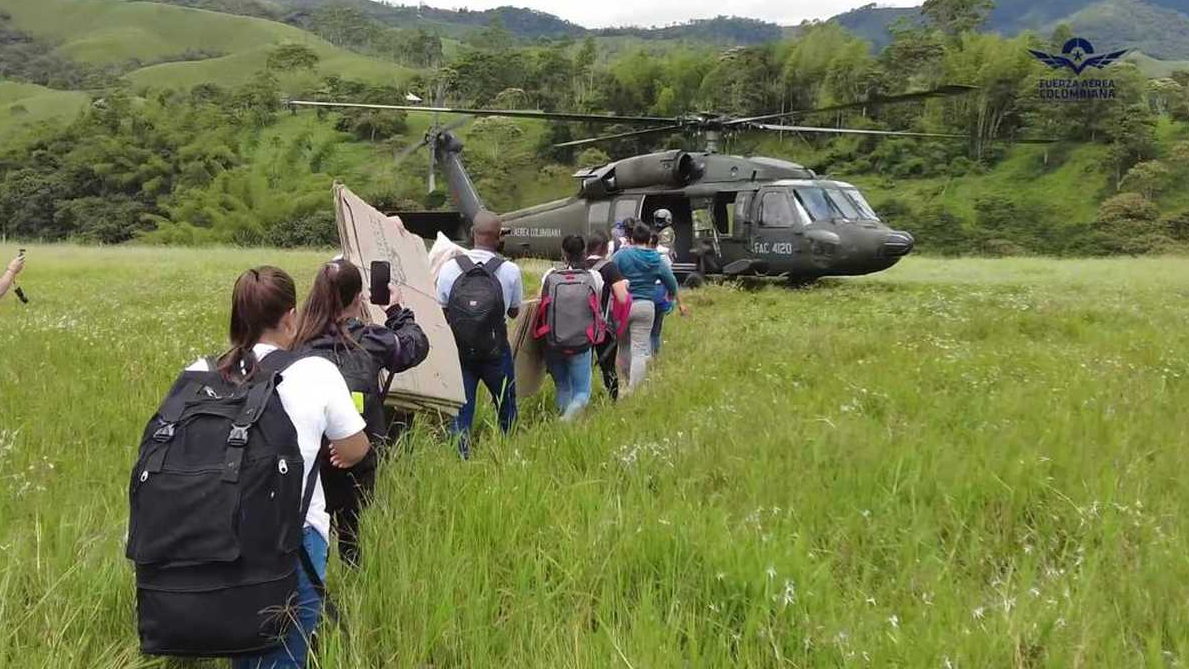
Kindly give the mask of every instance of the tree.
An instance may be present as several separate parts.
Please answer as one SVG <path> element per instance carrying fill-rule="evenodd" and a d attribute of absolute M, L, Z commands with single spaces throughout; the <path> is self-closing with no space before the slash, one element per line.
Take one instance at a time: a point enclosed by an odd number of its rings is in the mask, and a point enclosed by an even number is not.
<path fill-rule="evenodd" d="M 1149 200 L 1153 199 L 1164 190 L 1172 173 L 1170 169 L 1163 163 L 1157 160 L 1151 160 L 1138 163 L 1129 170 L 1121 181 L 1121 191 L 1139 193 Z"/>
<path fill-rule="evenodd" d="M 934 26 L 951 36 L 955 36 L 976 30 L 983 25 L 994 6 L 993 0 L 925 0 L 921 8 L 922 15 Z"/>
<path fill-rule="evenodd" d="M 316 67 L 321 57 L 311 49 L 303 45 L 294 43 L 286 43 L 278 46 L 269 53 L 266 63 L 267 68 L 271 70 L 292 71 L 304 69 L 311 70 Z"/>

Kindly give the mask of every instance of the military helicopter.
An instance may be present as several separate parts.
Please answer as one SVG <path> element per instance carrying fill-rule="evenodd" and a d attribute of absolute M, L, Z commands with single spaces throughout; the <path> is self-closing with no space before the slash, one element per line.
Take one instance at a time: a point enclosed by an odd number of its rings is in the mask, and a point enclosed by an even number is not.
<path fill-rule="evenodd" d="M 475 117 L 502 117 L 551 121 L 645 125 L 643 129 L 556 144 L 560 147 L 576 147 L 617 139 L 684 132 L 702 135 L 705 151 L 671 150 L 626 158 L 576 172 L 577 192 L 570 197 L 500 215 L 505 225 L 504 252 L 511 256 L 558 259 L 563 236 L 609 230 L 618 222 L 630 218 L 651 222 L 654 212 L 665 208 L 672 213 L 675 236 L 674 273 L 694 285 L 711 276 L 776 276 L 797 284 L 828 276 L 863 275 L 888 269 L 913 250 L 915 239 L 910 232 L 891 229 L 878 215 L 856 186 L 822 177 L 803 165 L 774 158 L 722 155 L 717 152 L 724 135 L 756 131 L 890 136 L 965 140 L 967 135 L 787 125 L 778 122 L 792 116 L 961 95 L 977 90 L 973 86 L 950 85 L 930 90 L 808 110 L 783 111 L 749 117 L 731 117 L 713 113 L 666 117 L 308 101 L 288 101 L 291 107 L 390 110 Z M 453 132 L 459 124 L 443 127 L 435 123 L 423 140 L 406 149 L 406 156 L 427 146 L 430 153 L 430 190 L 435 168 L 440 167 L 446 178 L 457 212 L 398 212 L 407 228 L 428 239 L 440 231 L 455 240 L 466 240 L 474 215 L 486 208 L 462 162 L 463 143 Z"/>

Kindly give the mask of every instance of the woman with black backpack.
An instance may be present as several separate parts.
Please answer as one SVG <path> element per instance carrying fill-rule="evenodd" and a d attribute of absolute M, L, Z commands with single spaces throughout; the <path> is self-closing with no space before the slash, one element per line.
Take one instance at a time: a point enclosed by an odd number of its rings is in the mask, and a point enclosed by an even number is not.
<path fill-rule="evenodd" d="M 329 441 L 329 458 L 335 467 L 353 467 L 370 452 L 364 420 L 355 409 L 342 375 L 328 360 L 290 353 L 296 322 L 296 291 L 292 277 L 276 267 L 257 267 L 240 275 L 233 290 L 228 353 L 199 360 L 182 373 L 146 428 L 130 486 L 130 524 L 127 555 L 136 564 L 138 626 L 144 654 L 197 657 L 234 656 L 233 668 L 299 669 L 305 666 L 309 642 L 321 613 L 330 521 L 318 475 L 324 441 Z"/>
<path fill-rule="evenodd" d="M 364 418 L 373 449 L 363 461 L 347 470 L 324 465 L 321 473 L 329 510 L 337 536 L 340 555 L 347 564 L 357 565 L 360 559 L 359 518 L 374 489 L 377 464 L 389 438 L 383 403 L 386 389 L 380 387 L 380 372 L 385 369 L 390 376 L 407 370 L 423 362 L 429 351 L 428 338 L 416 322 L 412 311 L 401 306 L 397 286 L 390 286 L 391 303 L 383 306 L 388 317 L 384 326 L 364 324 L 363 281 L 359 268 L 346 260 L 334 260 L 321 267 L 299 316 L 293 348 L 326 358 L 337 366 L 352 393 L 356 408 Z"/>

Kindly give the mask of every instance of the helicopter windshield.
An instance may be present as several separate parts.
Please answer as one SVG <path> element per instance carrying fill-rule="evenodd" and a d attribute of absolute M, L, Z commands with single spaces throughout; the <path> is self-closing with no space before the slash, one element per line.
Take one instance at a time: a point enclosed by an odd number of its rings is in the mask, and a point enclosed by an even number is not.
<path fill-rule="evenodd" d="M 864 218 L 875 221 L 879 221 L 880 219 L 874 210 L 858 190 L 854 188 L 847 188 L 842 191 L 858 209 Z"/>
<path fill-rule="evenodd" d="M 862 218 L 863 216 L 851 201 L 841 190 L 831 189 L 826 189 L 825 192 L 827 198 L 836 210 L 840 213 L 842 218 L 850 220 L 856 220 Z"/>
<path fill-rule="evenodd" d="M 814 221 L 821 221 L 837 219 L 854 220 L 870 219 L 879 220 L 856 189 L 845 189 L 813 187 L 799 187 L 794 190 L 797 199 L 806 210 Z"/>
<path fill-rule="evenodd" d="M 814 221 L 820 221 L 833 219 L 838 215 L 827 199 L 822 188 L 796 188 L 794 191 L 796 198 Z"/>

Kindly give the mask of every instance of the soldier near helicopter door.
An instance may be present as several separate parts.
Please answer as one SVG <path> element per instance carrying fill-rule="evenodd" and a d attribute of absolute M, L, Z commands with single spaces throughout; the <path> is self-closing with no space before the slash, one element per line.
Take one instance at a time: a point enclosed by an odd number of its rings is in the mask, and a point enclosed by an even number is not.
<path fill-rule="evenodd" d="M 663 247 L 665 251 L 671 255 L 675 252 L 674 245 L 676 241 L 673 225 L 673 218 L 671 212 L 667 209 L 662 208 L 655 211 L 653 217 L 654 221 L 653 226 L 658 235 L 658 246 Z"/>

